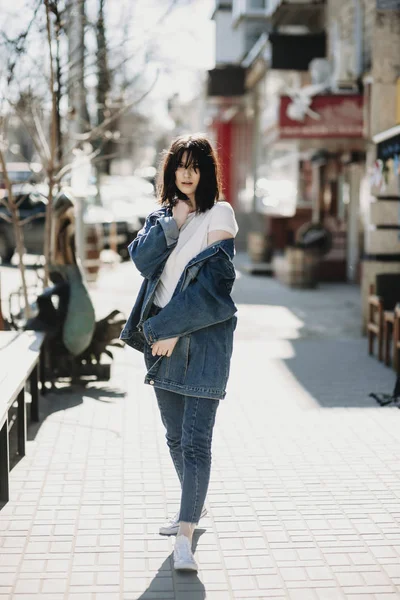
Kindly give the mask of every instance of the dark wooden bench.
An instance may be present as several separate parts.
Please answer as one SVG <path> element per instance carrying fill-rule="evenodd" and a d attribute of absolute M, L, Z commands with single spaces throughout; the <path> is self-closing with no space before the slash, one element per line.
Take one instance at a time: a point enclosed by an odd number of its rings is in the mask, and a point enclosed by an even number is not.
<path fill-rule="evenodd" d="M 391 339 L 393 335 L 394 323 L 394 310 L 397 303 L 400 302 L 400 273 L 381 273 L 376 275 L 376 282 L 370 286 L 370 293 L 368 299 L 368 309 L 369 307 L 367 329 L 369 354 L 373 354 L 374 339 L 377 338 L 378 344 L 378 358 L 381 362 L 383 359 L 388 366 L 390 363 L 390 357 Z"/>
<path fill-rule="evenodd" d="M 28 381 L 31 395 L 30 417 L 32 421 L 39 421 L 39 392 L 38 388 L 40 355 L 44 340 L 44 333 L 29 331 L 20 332 L 14 331 L 0 331 L 0 479 L 0 502 L 4 503 L 9 500 L 9 432 L 13 424 L 9 417 L 10 408 L 17 402 L 17 421 L 18 455 L 25 456 L 27 426 L 25 396 L 25 388 Z"/>

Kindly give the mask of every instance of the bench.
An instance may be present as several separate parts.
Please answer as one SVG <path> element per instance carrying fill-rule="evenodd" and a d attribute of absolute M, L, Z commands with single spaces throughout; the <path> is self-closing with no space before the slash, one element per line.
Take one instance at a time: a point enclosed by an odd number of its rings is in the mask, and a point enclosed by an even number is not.
<path fill-rule="evenodd" d="M 27 424 L 25 398 L 25 388 L 28 380 L 30 385 L 31 401 L 30 417 L 32 421 L 39 422 L 39 393 L 38 389 L 40 356 L 45 336 L 42 332 L 28 331 L 21 332 L 15 331 L 0 331 L 0 479 L 0 502 L 4 503 L 9 500 L 9 432 L 13 424 L 9 419 L 9 410 L 17 400 L 17 414 L 16 421 L 17 425 L 18 455 L 25 456 Z"/>
<path fill-rule="evenodd" d="M 370 293 L 368 297 L 368 320 L 367 324 L 368 346 L 369 355 L 373 354 L 374 339 L 377 338 L 378 344 L 378 359 L 385 362 L 389 367 L 390 361 L 390 356 L 391 338 L 393 334 L 394 326 L 394 312 L 396 304 L 400 301 L 400 273 L 380 273 L 376 275 L 375 284 L 370 284 Z"/>

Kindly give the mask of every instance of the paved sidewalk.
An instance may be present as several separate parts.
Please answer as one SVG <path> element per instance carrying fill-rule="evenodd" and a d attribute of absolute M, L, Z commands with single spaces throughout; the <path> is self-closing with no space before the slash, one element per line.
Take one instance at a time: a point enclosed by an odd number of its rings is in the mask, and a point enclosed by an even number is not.
<path fill-rule="evenodd" d="M 325 285 L 314 291 L 291 291 L 272 279 L 239 274 L 234 296 L 239 305 L 239 320 L 228 396 L 218 410 L 214 442 L 214 462 L 208 500 L 209 513 L 196 533 L 196 554 L 201 568 L 198 576 L 176 574 L 171 568 L 172 539 L 159 537 L 158 524 L 177 509 L 180 489 L 167 451 L 152 388 L 143 385 L 144 371 L 141 355 L 130 349 L 117 350 L 112 379 L 107 385 L 93 384 L 83 390 L 67 388 L 44 398 L 41 424 L 29 428 L 27 454 L 11 471 L 11 500 L 0 512 L 0 600 L 240 600 L 288 599 L 293 600 L 393 600 L 400 597 L 400 410 L 380 407 L 367 396 L 372 391 L 392 391 L 395 373 L 367 355 L 367 343 L 360 333 L 357 287 Z M 93 292 L 99 318 L 115 307 L 128 311 L 141 281 L 131 264 L 124 264 L 103 273 Z"/>

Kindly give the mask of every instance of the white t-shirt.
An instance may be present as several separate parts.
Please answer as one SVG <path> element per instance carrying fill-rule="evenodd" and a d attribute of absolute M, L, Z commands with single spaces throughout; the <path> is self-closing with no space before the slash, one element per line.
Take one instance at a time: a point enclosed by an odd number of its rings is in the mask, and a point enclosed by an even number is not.
<path fill-rule="evenodd" d="M 183 271 L 188 263 L 198 254 L 208 246 L 207 241 L 208 233 L 218 230 L 230 232 L 234 238 L 238 231 L 238 227 L 232 207 L 228 202 L 222 201 L 216 203 L 212 208 L 203 213 L 191 213 L 184 224 L 181 228 L 177 244 L 168 258 L 156 290 L 154 301 L 157 306 L 164 307 L 170 301 Z"/>

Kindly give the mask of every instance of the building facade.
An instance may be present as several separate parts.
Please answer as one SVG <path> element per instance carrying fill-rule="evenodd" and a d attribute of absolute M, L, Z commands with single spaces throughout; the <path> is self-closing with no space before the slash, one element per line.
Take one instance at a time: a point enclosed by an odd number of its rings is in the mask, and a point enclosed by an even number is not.
<path fill-rule="evenodd" d="M 225 173 L 230 179 L 229 197 L 244 225 L 244 238 L 255 229 L 262 232 L 275 255 L 284 254 L 286 248 L 296 243 L 300 229 L 319 223 L 329 230 L 330 236 L 319 273 L 319 280 L 353 282 L 361 284 L 364 299 L 369 282 L 381 268 L 397 270 L 398 212 L 395 198 L 383 200 L 383 193 L 395 195 L 392 188 L 386 187 L 386 192 L 372 193 L 371 176 L 387 171 L 377 155 L 377 145 L 398 136 L 398 89 L 400 45 L 400 4 L 398 0 L 233 0 L 233 2 L 216 2 L 214 15 L 217 40 L 217 67 L 210 75 L 209 96 L 210 124 L 222 149 L 226 141 L 222 133 L 228 129 L 230 137 Z M 240 122 L 245 133 L 245 161 L 235 146 L 243 140 L 232 133 Z M 398 168 L 396 149 L 392 143 L 389 167 L 391 174 Z M 235 91 L 229 87 L 229 75 L 235 68 L 238 79 Z M 232 173 L 241 175 L 232 181 Z"/>

